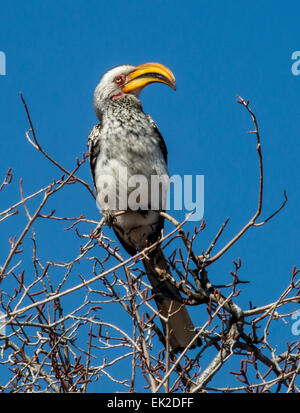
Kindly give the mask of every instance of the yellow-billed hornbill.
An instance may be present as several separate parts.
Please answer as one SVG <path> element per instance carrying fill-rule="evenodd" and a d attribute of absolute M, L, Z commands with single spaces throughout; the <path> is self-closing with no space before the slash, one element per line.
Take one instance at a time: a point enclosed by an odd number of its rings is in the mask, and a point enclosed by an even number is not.
<path fill-rule="evenodd" d="M 98 204 L 104 214 L 124 210 L 128 211 L 111 219 L 111 224 L 119 240 L 129 254 L 134 255 L 159 239 L 162 233 L 164 222 L 158 211 L 164 209 L 167 188 L 166 184 L 160 187 L 158 207 L 152 209 L 149 203 L 150 189 L 143 199 L 138 199 L 138 207 L 128 203 L 124 209 L 124 197 L 127 202 L 135 187 L 128 185 L 130 178 L 137 176 L 143 176 L 151 189 L 151 176 L 161 177 L 168 176 L 167 163 L 167 150 L 165 142 L 156 125 L 150 116 L 144 113 L 138 96 L 144 87 L 153 82 L 158 82 L 166 84 L 175 90 L 175 77 L 169 69 L 159 63 L 147 63 L 138 66 L 124 65 L 113 68 L 103 75 L 94 92 L 94 108 L 100 123 L 93 127 L 88 139 L 91 170 L 98 197 Z M 168 327 L 170 348 L 174 352 L 182 350 L 189 344 L 196 334 L 193 324 L 179 292 L 171 283 L 159 276 L 158 268 L 170 273 L 161 250 L 157 248 L 154 253 L 150 253 L 147 259 L 143 260 L 148 277 L 153 287 L 154 297 L 161 315 L 168 318 Z M 200 340 L 196 340 L 193 346 L 200 344 Z M 161 322 L 166 333 L 165 321 Z"/>

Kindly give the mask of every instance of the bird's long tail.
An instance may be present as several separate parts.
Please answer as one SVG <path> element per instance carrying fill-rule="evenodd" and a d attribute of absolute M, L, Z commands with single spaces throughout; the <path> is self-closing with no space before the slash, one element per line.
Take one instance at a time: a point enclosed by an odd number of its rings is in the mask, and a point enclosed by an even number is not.
<path fill-rule="evenodd" d="M 154 296 L 159 312 L 167 321 L 167 327 L 164 320 L 161 319 L 165 335 L 167 336 L 169 340 L 170 350 L 175 353 L 184 349 L 188 346 L 195 336 L 196 334 L 194 326 L 187 309 L 177 288 L 164 278 L 163 274 L 171 274 L 168 264 L 161 249 L 157 249 L 153 254 L 143 260 L 146 272 L 150 282 L 153 288 Z M 201 345 L 201 339 L 198 337 L 190 348 L 194 348 L 199 345 Z"/>

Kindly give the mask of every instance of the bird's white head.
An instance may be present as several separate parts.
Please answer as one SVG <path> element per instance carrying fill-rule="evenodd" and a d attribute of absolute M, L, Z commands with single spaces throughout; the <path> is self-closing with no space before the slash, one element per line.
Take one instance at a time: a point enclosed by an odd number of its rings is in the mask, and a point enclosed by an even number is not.
<path fill-rule="evenodd" d="M 126 65 L 116 66 L 104 74 L 96 88 L 94 94 L 94 107 L 97 117 L 101 120 L 103 109 L 111 100 L 120 98 L 125 95 L 137 96 L 145 86 L 151 83 L 158 82 L 166 84 L 176 91 L 175 79 L 174 75 L 168 68 L 161 64 L 157 63 L 146 63 L 138 66 Z"/>

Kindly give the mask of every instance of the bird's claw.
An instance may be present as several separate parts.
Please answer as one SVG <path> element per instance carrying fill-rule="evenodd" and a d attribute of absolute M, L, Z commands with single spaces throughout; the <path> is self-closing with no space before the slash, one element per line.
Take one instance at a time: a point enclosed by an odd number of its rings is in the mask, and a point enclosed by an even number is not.
<path fill-rule="evenodd" d="M 110 228 L 112 227 L 116 220 L 116 218 L 114 214 L 111 210 L 105 210 L 104 212 L 103 210 L 104 224 Z"/>

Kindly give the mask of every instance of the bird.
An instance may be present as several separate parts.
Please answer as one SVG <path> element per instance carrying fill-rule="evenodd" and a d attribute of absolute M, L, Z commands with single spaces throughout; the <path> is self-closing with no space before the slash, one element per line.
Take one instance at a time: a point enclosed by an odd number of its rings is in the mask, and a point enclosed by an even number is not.
<path fill-rule="evenodd" d="M 144 112 L 139 96 L 143 89 L 151 83 L 162 83 L 176 91 L 175 75 L 163 64 L 150 62 L 136 66 L 127 64 L 114 67 L 103 75 L 95 89 L 93 102 L 96 115 L 99 121 L 92 129 L 88 137 L 88 148 L 90 156 L 90 168 L 97 195 L 98 206 L 112 228 L 124 249 L 132 256 L 159 240 L 163 235 L 164 219 L 159 213 L 165 209 L 169 180 L 167 163 L 168 153 L 166 143 L 153 119 Z M 184 350 L 189 344 L 192 349 L 201 344 L 200 338 L 196 337 L 196 331 L 178 288 L 166 278 L 162 279 L 159 274 L 170 272 L 167 262 L 159 245 L 154 251 L 149 253 L 143 261 L 148 278 L 151 284 L 164 332 L 164 337 L 168 336 L 169 350 L 175 354 Z M 137 196 L 133 182 L 140 184 L 140 190 Z M 159 185 L 155 184 L 153 177 L 157 177 Z M 149 201 L 153 195 L 155 206 Z"/>

